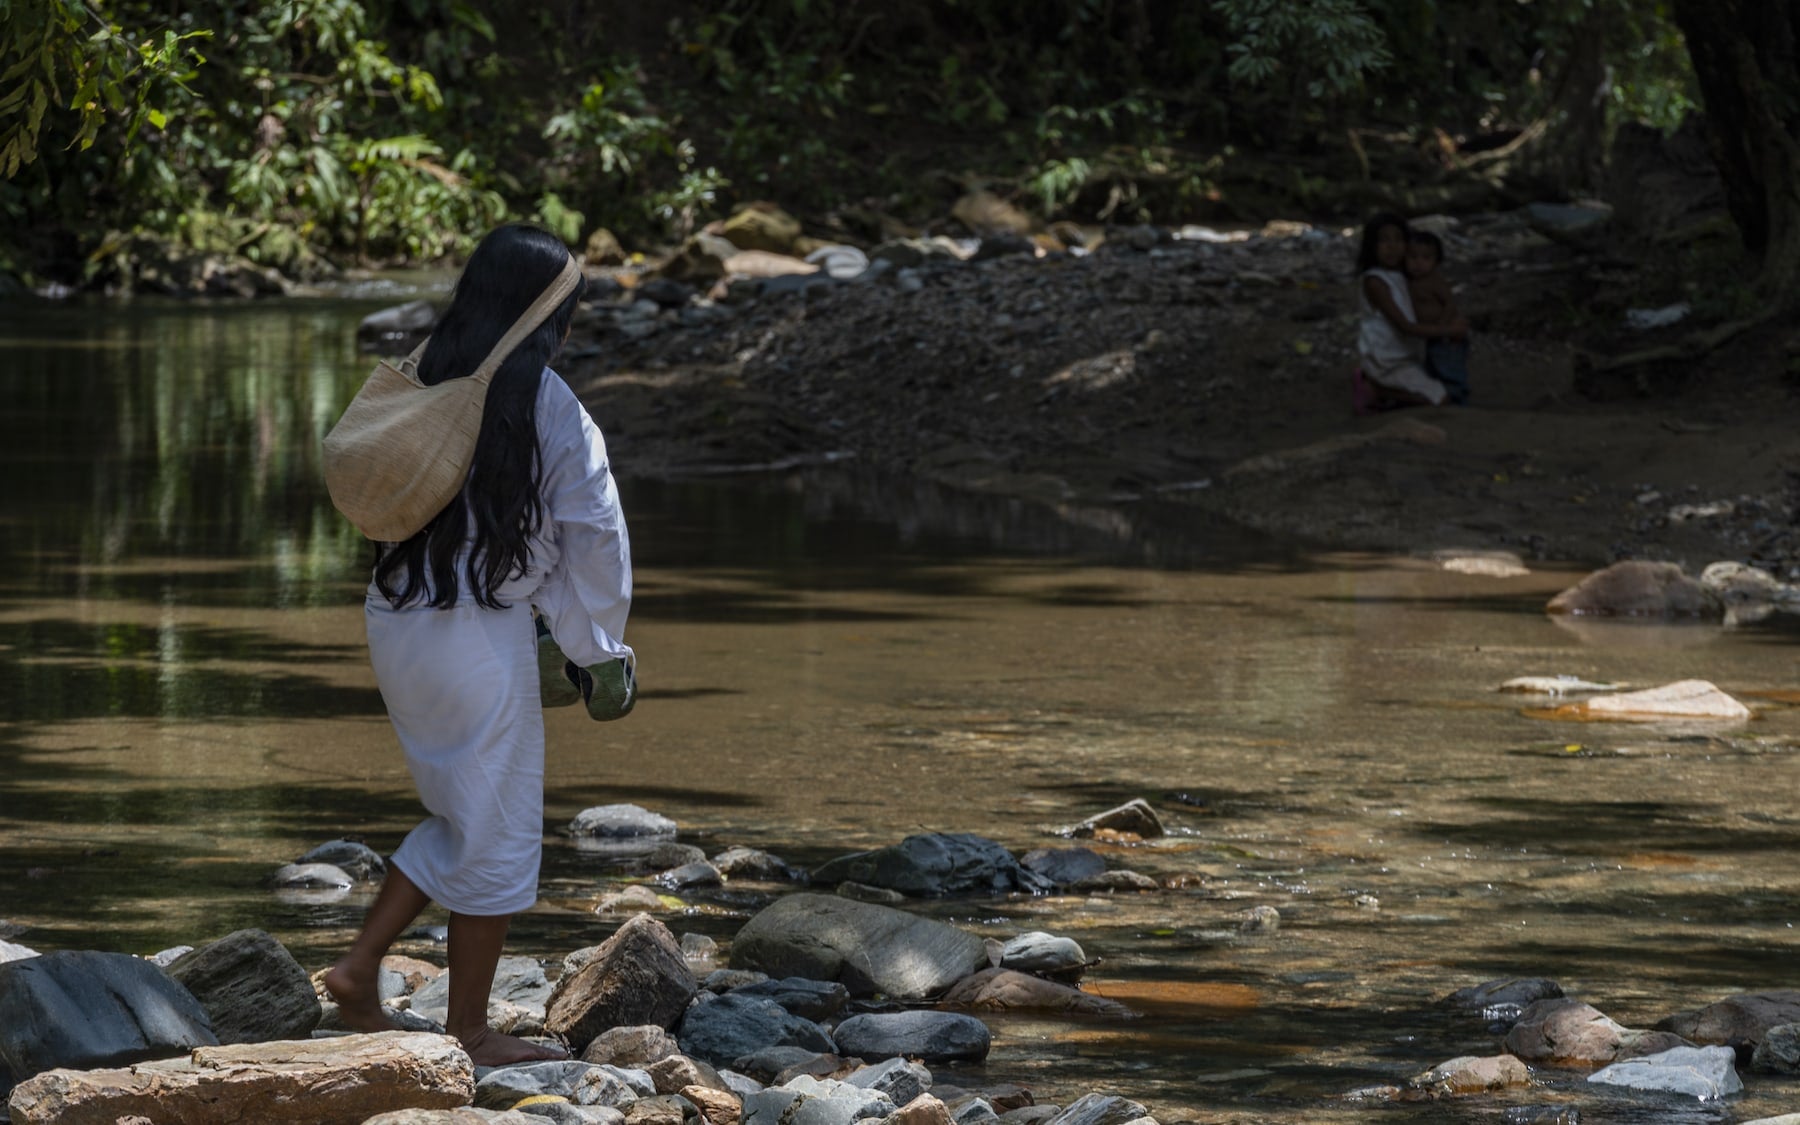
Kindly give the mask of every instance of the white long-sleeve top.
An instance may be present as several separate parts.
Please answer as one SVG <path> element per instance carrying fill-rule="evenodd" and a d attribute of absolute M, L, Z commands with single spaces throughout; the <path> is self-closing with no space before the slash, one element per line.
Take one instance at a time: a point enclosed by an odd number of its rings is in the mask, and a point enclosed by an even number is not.
<path fill-rule="evenodd" d="M 495 596 L 503 604 L 527 603 L 537 606 L 566 657 L 585 668 L 617 658 L 635 658 L 623 639 L 633 592 L 628 532 L 602 434 L 575 394 L 558 374 L 546 366 L 541 375 L 534 412 L 542 466 L 543 522 L 528 543 L 527 568 L 503 581 Z M 458 558 L 459 606 L 475 601 L 466 576 L 467 546 Z M 381 596 L 371 582 L 371 595 Z"/>

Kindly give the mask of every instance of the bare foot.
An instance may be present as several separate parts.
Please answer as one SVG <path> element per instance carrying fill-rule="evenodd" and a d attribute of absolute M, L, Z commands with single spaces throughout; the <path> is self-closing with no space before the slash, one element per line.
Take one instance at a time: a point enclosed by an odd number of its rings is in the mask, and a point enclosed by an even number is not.
<path fill-rule="evenodd" d="M 469 1037 L 458 1037 L 476 1066 L 493 1067 L 540 1061 L 561 1061 L 569 1058 L 568 1053 L 560 1048 L 542 1045 L 498 1032 L 486 1026 Z"/>
<path fill-rule="evenodd" d="M 379 1001 L 378 982 L 379 964 L 362 966 L 345 957 L 328 970 L 324 978 L 325 987 L 339 1006 L 339 1019 L 345 1027 L 355 1031 L 374 1032 L 394 1030 L 395 1026 L 385 1013 Z"/>

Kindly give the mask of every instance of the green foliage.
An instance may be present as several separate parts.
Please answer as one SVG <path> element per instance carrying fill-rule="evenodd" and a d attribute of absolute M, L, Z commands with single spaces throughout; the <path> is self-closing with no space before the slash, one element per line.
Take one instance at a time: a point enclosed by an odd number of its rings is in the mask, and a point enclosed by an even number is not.
<path fill-rule="evenodd" d="M 204 211 L 226 216 L 239 252 L 298 256 L 265 232 L 287 230 L 312 252 L 359 260 L 426 260 L 459 253 L 487 227 L 512 215 L 528 215 L 573 244 L 597 224 L 640 242 L 676 239 L 750 198 L 769 198 L 806 213 L 912 192 L 933 215 L 948 201 L 928 194 L 968 172 L 1013 184 L 1049 218 L 1180 221 L 1214 199 L 1229 146 L 1298 153 L 1341 144 L 1351 125 L 1455 135 L 1515 131 L 1549 112 L 1585 44 L 1602 43 L 1607 118 L 1674 125 L 1695 103 L 1684 47 L 1662 0 L 842 0 L 698 0 L 651 14 L 624 0 L 551 0 L 524 7 L 500 0 L 185 0 L 180 5 L 141 0 L 0 0 L 0 241 L 136 227 L 193 239 Z M 1312 170 L 1293 190 L 1318 191 Z"/>
<path fill-rule="evenodd" d="M 1233 82 L 1258 89 L 1279 86 L 1286 97 L 1341 97 L 1359 89 L 1366 76 L 1385 69 L 1392 61 L 1383 32 L 1359 0 L 1213 0 L 1213 6 L 1224 16 L 1231 36 L 1228 73 Z"/>

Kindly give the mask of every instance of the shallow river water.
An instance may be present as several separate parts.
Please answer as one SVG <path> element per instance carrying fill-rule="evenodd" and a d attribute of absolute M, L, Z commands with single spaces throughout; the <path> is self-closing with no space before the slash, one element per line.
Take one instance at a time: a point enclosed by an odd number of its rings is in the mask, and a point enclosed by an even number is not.
<path fill-rule="evenodd" d="M 1052 512 L 845 474 L 672 484 L 638 480 L 619 462 L 639 584 L 631 628 L 646 693 L 630 720 L 597 727 L 575 708 L 547 712 L 550 743 L 543 904 L 516 922 L 512 951 L 554 959 L 611 931 L 590 905 L 622 876 L 558 832 L 584 806 L 630 800 L 670 816 L 708 853 L 745 843 L 805 864 L 921 831 L 976 831 L 1019 851 L 1055 842 L 1047 830 L 1141 795 L 1171 826 L 1163 841 L 1106 847 L 1111 863 L 1156 877 L 1158 893 L 927 902 L 917 908 L 996 937 L 1042 928 L 1074 936 L 1099 963 L 1090 981 L 1145 1013 L 1130 1023 L 1000 1018 L 988 1066 L 940 1081 L 1025 1083 L 1049 1101 L 1100 1088 L 1144 1100 L 1161 1121 L 1523 1120 L 1529 1107 L 1564 1107 L 1585 1122 L 1736 1121 L 1800 1109 L 1800 1082 L 1746 1074 L 1747 1093 L 1708 1107 L 1587 1086 L 1580 1072 L 1539 1071 L 1535 1090 L 1431 1106 L 1346 1102 L 1341 1095 L 1500 1046 L 1481 1020 L 1435 1006 L 1448 991 L 1497 977 L 1541 974 L 1631 1027 L 1744 990 L 1799 987 L 1800 734 L 1798 632 L 1780 621 L 1736 629 L 1570 626 L 1540 612 L 1574 570 L 1500 580 L 1447 573 L 1419 560 L 1311 553 L 1157 513 Z M 319 483 L 317 445 L 368 368 L 352 339 L 357 317 L 394 297 L 247 304 L 0 307 L 0 701 L 0 913 L 33 948 L 151 951 L 255 925 L 278 935 L 313 970 L 348 942 L 368 896 L 322 903 L 268 889 L 268 874 L 315 844 L 349 832 L 389 850 L 420 815 L 366 664 L 359 606 L 368 548 L 330 506 Z M 1753 703 L 1757 718 L 1733 728 L 1570 724 L 1530 715 L 1499 683 L 1538 673 L 1647 684 L 1701 676 Z M 724 940 L 766 899 L 765 888 L 698 895 L 667 923 Z M 1256 904 L 1280 909 L 1278 933 L 1242 937 L 1237 922 Z"/>

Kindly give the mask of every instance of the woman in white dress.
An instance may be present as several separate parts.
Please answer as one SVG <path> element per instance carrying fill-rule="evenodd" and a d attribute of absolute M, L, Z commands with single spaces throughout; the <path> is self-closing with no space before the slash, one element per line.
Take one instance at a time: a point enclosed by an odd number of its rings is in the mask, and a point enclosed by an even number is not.
<path fill-rule="evenodd" d="M 402 841 L 356 941 L 324 978 L 348 1028 L 388 1030 L 376 991 L 380 959 L 431 900 L 447 909 L 450 992 L 446 1028 L 482 1066 L 564 1056 L 558 1051 L 491 1030 L 486 1019 L 488 997 L 511 916 L 535 903 L 543 832 L 544 733 L 534 604 L 569 662 L 570 680 L 591 697 L 596 679 L 629 685 L 633 655 L 622 639 L 631 596 L 629 543 L 602 436 L 573 392 L 547 365 L 565 342 L 583 286 L 560 239 L 534 228 L 512 224 L 488 234 L 471 257 L 444 316 L 417 360 L 417 381 L 427 386 L 470 375 L 541 295 L 573 283 L 573 291 L 499 363 L 486 395 L 474 456 L 462 493 L 404 543 L 381 543 L 364 608 L 371 658 L 385 705 L 429 817 Z"/>
<path fill-rule="evenodd" d="M 1428 373 L 1424 364 L 1428 338 L 1453 338 L 1467 334 L 1466 322 L 1443 325 L 1422 325 L 1416 322 L 1407 279 L 1403 269 L 1409 234 L 1407 222 L 1395 214 L 1376 214 L 1364 228 L 1357 264 L 1359 309 L 1358 354 L 1364 377 L 1389 401 L 1440 405 L 1448 398 L 1446 386 Z"/>

